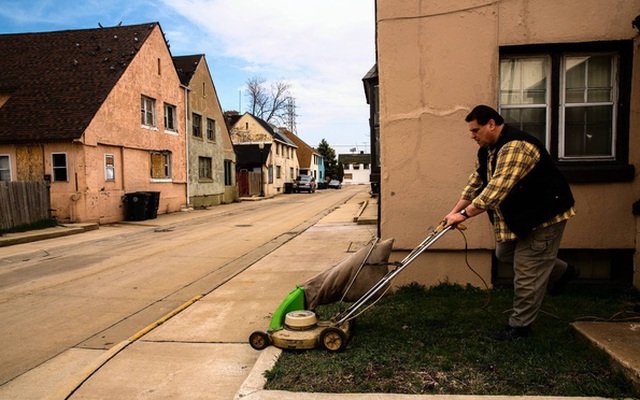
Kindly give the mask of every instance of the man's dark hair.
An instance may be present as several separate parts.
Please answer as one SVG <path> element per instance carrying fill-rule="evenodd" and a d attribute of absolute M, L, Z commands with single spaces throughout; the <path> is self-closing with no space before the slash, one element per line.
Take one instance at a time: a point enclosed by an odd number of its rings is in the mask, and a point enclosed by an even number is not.
<path fill-rule="evenodd" d="M 504 124 L 504 119 L 497 111 L 490 107 L 485 105 L 478 105 L 469 113 L 465 119 L 466 122 L 470 122 L 476 120 L 478 124 L 483 126 L 487 124 L 492 118 L 496 124 L 496 125 L 500 125 Z"/>

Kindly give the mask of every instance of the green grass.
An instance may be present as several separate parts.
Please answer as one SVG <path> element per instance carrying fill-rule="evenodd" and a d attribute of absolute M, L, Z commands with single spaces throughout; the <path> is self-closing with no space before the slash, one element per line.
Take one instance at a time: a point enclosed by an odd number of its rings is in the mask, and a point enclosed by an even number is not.
<path fill-rule="evenodd" d="M 31 224 L 26 224 L 4 229 L 0 229 L 0 234 L 19 232 L 24 232 L 32 230 L 36 230 L 54 227 L 58 225 L 58 221 L 54 218 L 49 219 L 41 220 Z"/>
<path fill-rule="evenodd" d="M 513 294 L 511 289 L 496 289 L 488 291 L 445 284 L 427 290 L 414 284 L 400 289 L 396 294 L 383 299 L 357 319 L 357 326 L 346 350 L 341 353 L 329 353 L 320 349 L 305 351 L 285 351 L 272 370 L 264 373 L 268 380 L 265 389 L 307 392 L 500 395 L 591 396 L 615 398 L 626 397 L 639 398 L 640 394 L 623 375 L 613 371 L 606 356 L 575 337 L 569 323 L 584 316 L 608 318 L 621 311 L 629 311 L 640 302 L 640 293 L 635 289 L 606 288 L 587 286 L 571 286 L 563 296 L 544 298 L 543 311 L 534 324 L 533 337 L 509 342 L 498 342 L 488 338 L 488 334 L 500 329 L 506 325 Z M 337 305 L 318 309 L 320 319 L 328 319 L 338 311 Z"/>

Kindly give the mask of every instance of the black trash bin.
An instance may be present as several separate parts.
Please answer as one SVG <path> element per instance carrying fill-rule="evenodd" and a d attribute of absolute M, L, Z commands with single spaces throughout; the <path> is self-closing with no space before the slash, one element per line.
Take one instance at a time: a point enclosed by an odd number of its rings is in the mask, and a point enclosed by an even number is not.
<path fill-rule="evenodd" d="M 149 195 L 149 203 L 147 211 L 147 218 L 149 219 L 153 219 L 157 218 L 157 212 L 159 207 L 160 195 L 161 192 L 153 191 L 149 191 L 145 192 L 141 192 L 141 193 L 145 193 Z"/>
<path fill-rule="evenodd" d="M 125 194 L 124 201 L 126 208 L 126 220 L 131 221 L 139 221 L 146 220 L 148 217 L 149 202 L 150 194 L 143 192 L 137 192 Z"/>
<path fill-rule="evenodd" d="M 284 185 L 284 192 L 285 194 L 289 194 L 293 193 L 293 183 L 291 182 L 285 182 Z"/>

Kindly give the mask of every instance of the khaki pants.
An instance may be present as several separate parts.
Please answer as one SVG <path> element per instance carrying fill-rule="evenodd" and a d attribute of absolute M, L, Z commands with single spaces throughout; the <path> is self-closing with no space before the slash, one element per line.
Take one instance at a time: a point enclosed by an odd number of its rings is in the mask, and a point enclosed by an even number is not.
<path fill-rule="evenodd" d="M 548 227 L 534 230 L 529 235 L 525 240 L 518 239 L 506 242 L 498 242 L 496 246 L 496 256 L 500 261 L 513 264 L 514 274 L 514 292 L 513 311 L 509 319 L 509 325 L 513 327 L 522 327 L 530 325 L 536 318 L 542 303 L 550 277 L 557 279 L 563 274 L 567 267 L 567 262 L 556 258 L 566 223 L 566 220 Z"/>

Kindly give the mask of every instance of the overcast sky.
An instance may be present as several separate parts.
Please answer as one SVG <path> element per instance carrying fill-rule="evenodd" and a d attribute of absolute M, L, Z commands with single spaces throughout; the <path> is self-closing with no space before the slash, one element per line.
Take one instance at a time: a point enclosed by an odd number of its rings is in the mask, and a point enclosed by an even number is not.
<path fill-rule="evenodd" d="M 375 63 L 374 36 L 374 0 L 112 0 L 0 0 L 0 33 L 15 33 L 94 28 L 100 23 L 104 26 L 130 25 L 148 22 L 159 22 L 169 42 L 172 55 L 205 54 L 223 110 L 246 110 L 248 101 L 242 90 L 248 78 L 261 76 L 268 80 L 286 80 L 292 84 L 292 93 L 296 100 L 298 136 L 315 148 L 323 137 L 339 153 L 347 153 L 353 148 L 369 152 L 368 108 L 363 89 L 362 78 Z"/>

